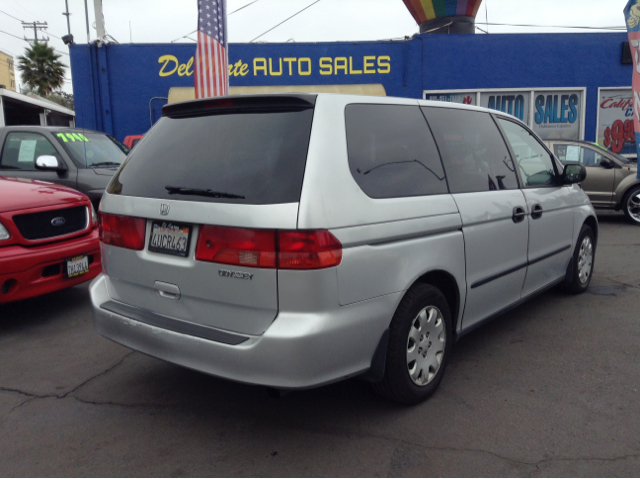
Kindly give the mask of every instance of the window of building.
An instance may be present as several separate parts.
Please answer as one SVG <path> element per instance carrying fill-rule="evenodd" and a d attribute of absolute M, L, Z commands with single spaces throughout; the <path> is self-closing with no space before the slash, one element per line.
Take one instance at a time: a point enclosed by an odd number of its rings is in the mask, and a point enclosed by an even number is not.
<path fill-rule="evenodd" d="M 514 164 L 501 134 L 492 117 L 487 113 L 459 109 L 430 107 L 423 108 L 441 154 L 448 180 L 451 193 L 462 193 L 517 189 L 519 186 Z"/>
<path fill-rule="evenodd" d="M 11 88 L 14 89 L 15 89 L 15 81 L 13 80 L 11 80 Z"/>
<path fill-rule="evenodd" d="M 392 198 L 444 194 L 448 191 L 442 164 L 431 133 L 418 106 L 353 104 L 346 107 L 346 126 L 349 163 L 352 174 L 359 186 L 370 198 Z"/>
<path fill-rule="evenodd" d="M 9 66 L 9 70 L 11 71 L 15 70 L 14 69 L 13 61 L 9 60 L 8 62 Z"/>

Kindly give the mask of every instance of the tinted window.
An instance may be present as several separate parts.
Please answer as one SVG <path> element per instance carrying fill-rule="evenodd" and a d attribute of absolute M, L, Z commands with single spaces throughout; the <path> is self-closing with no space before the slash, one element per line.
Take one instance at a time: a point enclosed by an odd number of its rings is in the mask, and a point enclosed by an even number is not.
<path fill-rule="evenodd" d="M 126 155 L 115 141 L 117 141 L 104 134 L 98 133 L 85 132 L 81 134 L 64 131 L 62 132 L 54 132 L 54 136 L 57 140 L 67 152 L 77 166 L 82 168 L 103 167 L 118 167 L 124 160 Z"/>
<path fill-rule="evenodd" d="M 522 126 L 514 122 L 503 119 L 498 119 L 513 149 L 523 182 L 523 186 L 530 187 L 556 185 L 557 183 L 553 160 L 547 151 L 537 139 L 526 129 Z"/>
<path fill-rule="evenodd" d="M 60 162 L 62 160 L 52 144 L 42 134 L 32 133 L 12 132 L 7 135 L 0 160 L 0 169 L 21 170 L 35 170 L 35 161 L 39 156 L 48 155 L 55 156 Z"/>
<path fill-rule="evenodd" d="M 442 194 L 448 192 L 440 158 L 431 133 L 418 106 L 380 105 L 349 105 L 346 109 L 346 122 L 349 163 L 352 174 L 358 184 L 367 195 L 373 198 L 387 198 Z"/>
<path fill-rule="evenodd" d="M 513 163 L 506 145 L 499 130 L 491 116 L 487 113 L 449 108 L 423 108 L 432 129 L 444 163 L 451 193 L 460 193 L 515 189 L 519 187 Z"/>
<path fill-rule="evenodd" d="M 272 204 L 298 202 L 300 198 L 313 114 L 312 108 L 301 111 L 287 111 L 256 113 L 230 113 L 206 116 L 179 118 L 163 117 L 145 136 L 146 140 L 135 147 L 109 187 L 109 193 L 153 198 L 248 204 Z"/>

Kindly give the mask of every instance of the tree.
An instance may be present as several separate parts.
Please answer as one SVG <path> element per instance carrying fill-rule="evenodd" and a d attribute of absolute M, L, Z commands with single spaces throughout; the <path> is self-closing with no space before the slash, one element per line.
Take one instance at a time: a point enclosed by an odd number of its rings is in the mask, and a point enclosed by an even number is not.
<path fill-rule="evenodd" d="M 25 55 L 19 57 L 18 69 L 21 73 L 23 82 L 31 90 L 42 96 L 46 96 L 61 88 L 63 84 L 66 66 L 59 61 L 60 55 L 56 54 L 53 47 L 49 47 L 47 43 L 42 43 L 36 42 L 25 50 Z"/>

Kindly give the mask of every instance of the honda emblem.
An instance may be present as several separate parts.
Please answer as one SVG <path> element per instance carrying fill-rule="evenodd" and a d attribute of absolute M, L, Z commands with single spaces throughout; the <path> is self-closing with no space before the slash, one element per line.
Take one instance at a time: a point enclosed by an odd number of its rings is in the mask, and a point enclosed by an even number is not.
<path fill-rule="evenodd" d="M 168 215 L 170 210 L 170 206 L 166 204 L 161 204 L 160 207 L 160 214 L 166 216 Z"/>

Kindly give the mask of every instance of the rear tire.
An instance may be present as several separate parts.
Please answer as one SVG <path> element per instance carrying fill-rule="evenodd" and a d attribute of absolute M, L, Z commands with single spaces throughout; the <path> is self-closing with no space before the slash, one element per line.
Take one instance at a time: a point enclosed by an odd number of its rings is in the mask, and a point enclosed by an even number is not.
<path fill-rule="evenodd" d="M 573 267 L 571 273 L 571 277 L 567 278 L 567 282 L 565 288 L 567 292 L 574 294 L 580 294 L 586 291 L 590 283 L 592 276 L 595 257 L 596 246 L 594 233 L 590 226 L 583 224 L 573 255 Z"/>
<path fill-rule="evenodd" d="M 640 185 L 631 188 L 625 195 L 622 201 L 622 208 L 627 219 L 632 223 L 636 225 L 640 226 Z"/>
<path fill-rule="evenodd" d="M 436 391 L 443 376 L 453 346 L 453 332 L 450 308 L 442 292 L 434 286 L 423 284 L 416 284 L 406 293 L 397 309 L 391 322 L 384 377 L 381 381 L 373 384 L 375 391 L 387 399 L 401 404 L 412 405 L 424 401 Z"/>

